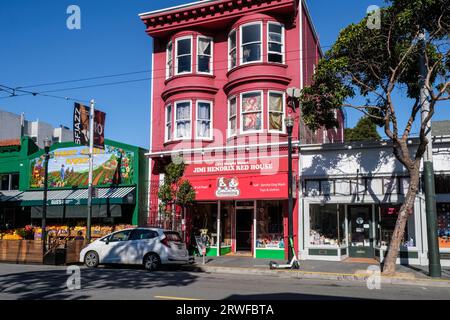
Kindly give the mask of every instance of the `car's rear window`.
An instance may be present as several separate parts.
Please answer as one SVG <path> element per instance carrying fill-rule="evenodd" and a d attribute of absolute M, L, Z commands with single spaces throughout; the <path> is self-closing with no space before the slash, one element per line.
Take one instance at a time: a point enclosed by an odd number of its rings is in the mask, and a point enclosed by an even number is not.
<path fill-rule="evenodd" d="M 167 237 L 168 241 L 177 242 L 182 242 L 180 235 L 176 232 L 164 232 L 165 236 Z"/>

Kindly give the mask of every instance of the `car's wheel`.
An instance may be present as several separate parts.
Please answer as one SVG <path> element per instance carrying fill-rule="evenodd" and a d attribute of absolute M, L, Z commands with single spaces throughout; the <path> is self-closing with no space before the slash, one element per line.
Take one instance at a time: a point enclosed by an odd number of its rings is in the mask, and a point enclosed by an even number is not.
<path fill-rule="evenodd" d="M 99 264 L 99 257 L 97 252 L 93 251 L 90 251 L 86 253 L 84 260 L 85 265 L 89 268 L 96 268 Z"/>
<path fill-rule="evenodd" d="M 144 258 L 144 268 L 149 271 L 155 271 L 159 269 L 161 265 L 161 261 L 158 255 L 154 253 L 148 253 Z"/>

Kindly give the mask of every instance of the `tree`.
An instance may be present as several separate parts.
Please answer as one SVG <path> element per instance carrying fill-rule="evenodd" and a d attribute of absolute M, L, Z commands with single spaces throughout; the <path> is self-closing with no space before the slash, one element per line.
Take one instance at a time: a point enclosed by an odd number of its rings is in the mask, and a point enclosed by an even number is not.
<path fill-rule="evenodd" d="M 383 274 L 387 275 L 395 273 L 396 261 L 408 216 L 412 214 L 414 202 L 419 189 L 421 162 L 428 143 L 426 136 L 428 127 L 438 102 L 449 99 L 449 72 L 450 66 L 449 45 L 450 17 L 449 0 L 387 0 L 387 6 L 379 10 L 380 28 L 369 28 L 367 22 L 373 18 L 373 12 L 356 24 L 352 24 L 341 31 L 336 42 L 317 66 L 312 85 L 303 89 L 301 99 L 305 123 L 314 130 L 324 124 L 328 129 L 338 125 L 334 115 L 334 109 L 345 107 L 357 109 L 375 121 L 384 131 L 393 144 L 393 152 L 396 158 L 408 171 L 410 178 L 409 188 L 399 212 L 398 217 L 384 265 Z M 420 90 L 422 85 L 426 88 L 431 113 L 420 123 L 419 142 L 418 147 L 411 153 L 408 143 L 412 127 L 421 108 Z M 397 92 L 406 97 L 407 102 L 400 105 L 395 105 L 393 97 Z M 401 129 L 398 119 L 398 114 L 407 115 L 406 124 Z M 419 64 L 423 60 L 425 65 L 426 76 L 421 78 Z M 357 104 L 353 98 L 358 94 L 365 98 L 365 103 Z"/>
<path fill-rule="evenodd" d="M 164 181 L 158 192 L 158 197 L 161 202 L 160 207 L 160 211 L 164 212 L 168 216 L 172 216 L 172 229 L 175 229 L 175 224 L 176 206 L 181 206 L 183 213 L 183 219 L 186 215 L 186 207 L 192 204 L 195 200 L 196 193 L 190 182 L 187 180 L 182 178 L 183 176 L 186 165 L 182 162 L 178 164 L 172 162 L 165 167 L 165 172 Z"/>
<path fill-rule="evenodd" d="M 377 131 L 377 125 L 370 117 L 364 116 L 358 122 L 354 128 L 345 129 L 345 141 L 359 141 L 370 140 L 379 141 L 381 138 Z"/>

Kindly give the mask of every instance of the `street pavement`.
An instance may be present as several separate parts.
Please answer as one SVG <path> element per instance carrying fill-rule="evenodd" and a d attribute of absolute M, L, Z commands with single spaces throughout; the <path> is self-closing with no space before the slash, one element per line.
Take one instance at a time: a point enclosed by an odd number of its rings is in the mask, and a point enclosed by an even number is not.
<path fill-rule="evenodd" d="M 71 286 L 77 283 L 69 276 L 74 275 L 64 267 L 49 266 L 0 264 L 0 300 L 42 300 L 152 300 L 221 300 L 225 299 L 234 300 L 263 300 L 267 299 L 308 300 L 339 299 L 389 299 L 446 300 L 450 299 L 450 288 L 443 287 L 407 286 L 381 284 L 381 288 L 370 290 L 364 282 L 348 282 L 312 279 L 288 279 L 255 275 L 246 275 L 192 272 L 176 270 L 171 268 L 152 273 L 139 268 L 123 267 L 102 267 L 93 270 L 80 267 L 80 289 L 69 290 L 67 286 L 68 279 Z"/>

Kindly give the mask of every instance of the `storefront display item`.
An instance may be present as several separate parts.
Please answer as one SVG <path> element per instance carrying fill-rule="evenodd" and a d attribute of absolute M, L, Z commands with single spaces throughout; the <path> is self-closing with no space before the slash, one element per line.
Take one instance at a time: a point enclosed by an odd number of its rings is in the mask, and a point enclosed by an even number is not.
<path fill-rule="evenodd" d="M 310 233 L 310 244 L 315 245 L 337 245 L 338 243 L 337 239 L 331 238 L 328 237 L 318 231 L 314 230 L 311 230 Z"/>
<path fill-rule="evenodd" d="M 283 249 L 284 249 L 284 241 L 282 236 L 278 234 L 263 234 L 258 236 L 261 237 L 256 240 L 256 247 L 259 248 Z"/>
<path fill-rule="evenodd" d="M 450 248 L 450 203 L 439 203 L 437 206 L 438 215 L 437 217 L 438 223 L 439 245 L 440 248 Z"/>

